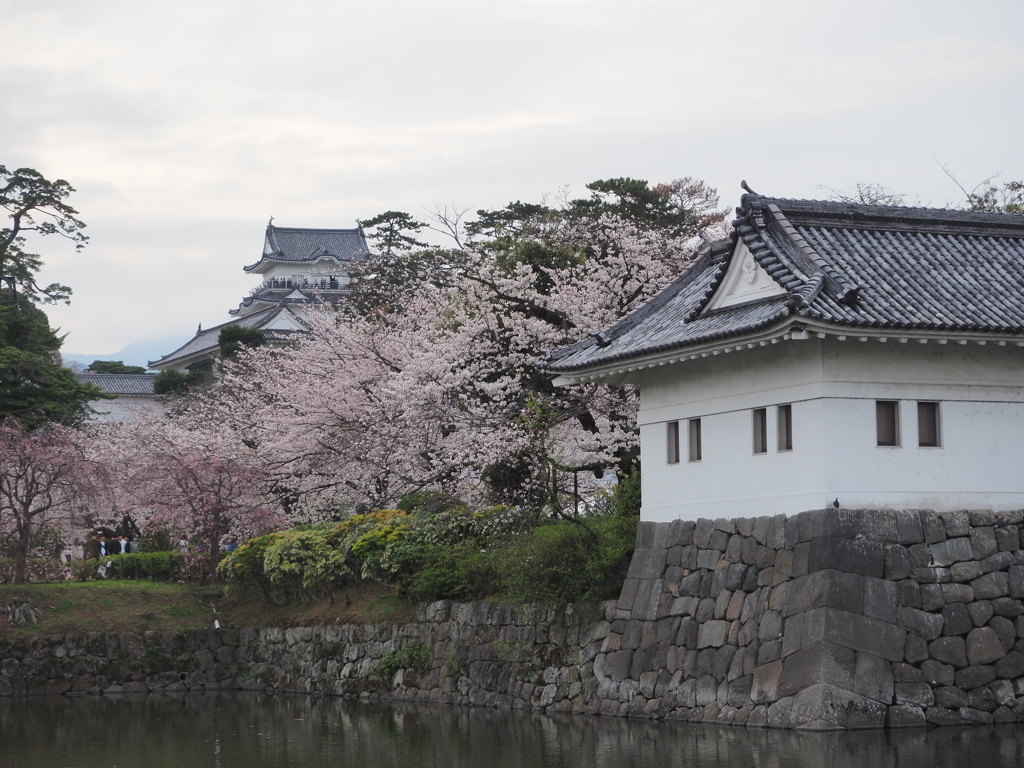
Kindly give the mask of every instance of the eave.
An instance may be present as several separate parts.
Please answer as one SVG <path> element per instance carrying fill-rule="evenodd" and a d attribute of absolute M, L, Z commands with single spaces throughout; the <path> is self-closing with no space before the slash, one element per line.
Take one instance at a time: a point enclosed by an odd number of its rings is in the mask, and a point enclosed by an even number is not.
<path fill-rule="evenodd" d="M 618 361 L 578 371 L 562 373 L 553 379 L 553 384 L 560 387 L 595 382 L 616 385 L 635 384 L 634 374 L 642 370 L 725 354 L 738 353 L 757 347 L 763 347 L 784 342 L 831 338 L 841 341 L 936 344 L 1016 346 L 1024 349 L 1024 335 L 1017 333 L 1004 333 L 973 331 L 947 331 L 865 328 L 835 325 L 798 316 L 789 316 L 774 326 L 751 333 Z"/>

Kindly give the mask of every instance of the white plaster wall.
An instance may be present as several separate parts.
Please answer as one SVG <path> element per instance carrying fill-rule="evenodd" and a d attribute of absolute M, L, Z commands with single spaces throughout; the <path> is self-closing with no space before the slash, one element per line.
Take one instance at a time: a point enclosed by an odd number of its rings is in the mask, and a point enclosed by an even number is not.
<path fill-rule="evenodd" d="M 154 397 L 137 397 L 121 396 L 113 400 L 105 400 L 91 401 L 87 404 L 97 413 L 90 417 L 90 421 L 124 422 L 131 421 L 146 413 L 157 413 L 162 412 L 164 408 L 163 404 Z"/>
<path fill-rule="evenodd" d="M 823 507 L 837 497 L 843 507 L 958 509 L 962 508 L 1024 508 L 1024 387 L 1024 350 L 1014 347 L 909 344 L 809 339 L 716 356 L 642 372 L 635 380 L 641 391 L 640 420 L 643 479 L 643 520 L 661 520 L 788 513 Z M 882 449 L 876 445 L 875 400 L 900 400 L 902 447 Z M 943 446 L 921 449 L 917 444 L 917 400 L 940 401 Z M 793 403 L 794 451 L 776 452 L 774 405 Z M 753 455 L 751 408 L 768 407 L 768 454 Z M 700 463 L 687 463 L 686 419 L 702 418 L 703 457 Z M 666 421 L 680 420 L 680 464 L 666 463 Z"/>

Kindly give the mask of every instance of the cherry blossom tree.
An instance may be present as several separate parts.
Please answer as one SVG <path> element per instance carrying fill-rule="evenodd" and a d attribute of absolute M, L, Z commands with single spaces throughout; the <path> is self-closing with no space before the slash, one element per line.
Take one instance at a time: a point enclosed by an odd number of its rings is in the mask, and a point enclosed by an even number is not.
<path fill-rule="evenodd" d="M 607 470 L 626 476 L 637 470 L 636 393 L 630 388 L 595 384 L 559 389 L 536 363 L 546 352 L 603 330 L 669 284 L 691 259 L 702 231 L 722 225 L 715 192 L 690 178 L 654 187 L 626 178 L 593 185 L 590 200 L 563 200 L 555 207 L 515 203 L 497 211 L 479 212 L 477 222 L 449 221 L 437 227 L 454 233 L 456 248 L 404 252 L 399 248 L 362 270 L 350 303 L 309 311 L 312 331 L 288 345 L 239 350 L 236 359 L 224 361 L 222 386 L 178 400 L 156 423 L 164 432 L 160 440 L 145 438 L 148 471 L 156 478 L 145 504 L 164 515 L 187 515 L 194 530 L 207 530 L 201 520 L 218 519 L 219 500 L 243 489 L 229 484 L 220 492 L 219 468 L 201 482 L 192 456 L 219 457 L 226 475 L 249 478 L 245 486 L 275 499 L 292 522 L 321 518 L 361 506 L 386 508 L 411 491 L 435 487 L 469 499 L 497 501 L 558 512 L 575 493 L 587 494 Z"/>
<path fill-rule="evenodd" d="M 89 494 L 92 488 L 90 469 L 74 431 L 60 425 L 50 425 L 29 433 L 11 419 L 0 424 L 0 535 L 13 544 L 15 564 L 13 583 L 24 583 L 26 576 L 26 563 L 31 552 L 44 534 L 66 522 L 76 500 Z"/>

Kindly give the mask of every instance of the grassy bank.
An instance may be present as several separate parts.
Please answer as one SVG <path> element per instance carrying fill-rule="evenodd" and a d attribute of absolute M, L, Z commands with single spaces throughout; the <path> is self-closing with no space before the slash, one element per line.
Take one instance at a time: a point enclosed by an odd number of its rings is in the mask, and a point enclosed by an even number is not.
<path fill-rule="evenodd" d="M 329 600 L 276 606 L 268 604 L 258 594 L 233 591 L 227 597 L 220 586 L 197 587 L 187 584 L 115 580 L 102 582 L 70 582 L 0 585 L 0 607 L 8 605 L 15 597 L 30 601 L 44 613 L 38 625 L 14 628 L 0 617 L 0 636 L 8 638 L 70 633 L 200 629 L 212 627 L 215 618 L 224 626 L 247 627 L 286 626 L 312 626 L 343 623 L 402 623 L 412 620 L 414 612 L 409 603 L 382 585 L 370 583 L 339 591 L 333 603 Z"/>

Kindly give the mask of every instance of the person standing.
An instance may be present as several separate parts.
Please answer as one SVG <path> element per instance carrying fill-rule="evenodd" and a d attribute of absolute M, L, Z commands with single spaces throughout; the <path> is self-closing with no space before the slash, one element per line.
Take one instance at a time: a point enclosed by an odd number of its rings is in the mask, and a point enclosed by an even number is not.
<path fill-rule="evenodd" d="M 128 549 L 128 553 L 133 554 L 138 554 L 139 550 L 139 546 L 137 542 L 129 536 L 127 539 Z"/>
<path fill-rule="evenodd" d="M 71 556 L 73 560 L 80 560 L 84 559 L 85 551 L 82 540 L 80 538 L 76 538 L 71 548 Z"/>

